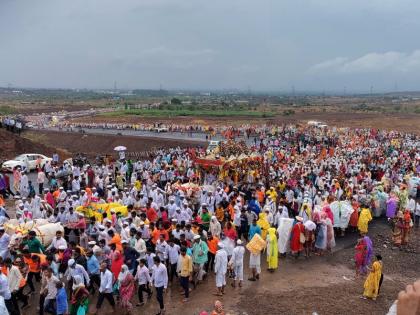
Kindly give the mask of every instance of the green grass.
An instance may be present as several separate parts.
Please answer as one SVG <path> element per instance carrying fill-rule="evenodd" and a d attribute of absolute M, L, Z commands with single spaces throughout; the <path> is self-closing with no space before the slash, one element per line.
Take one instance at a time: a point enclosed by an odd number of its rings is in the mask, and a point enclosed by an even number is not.
<path fill-rule="evenodd" d="M 147 117 L 175 117 L 184 116 L 207 117 L 233 117 L 231 116 L 240 117 L 273 117 L 275 114 L 268 112 L 253 111 L 245 110 L 203 110 L 205 109 L 195 110 L 181 109 L 177 110 L 141 109 L 130 109 L 126 110 L 120 110 L 101 114 L 101 116 L 114 117 L 119 117 L 129 115 L 135 115 Z"/>
<path fill-rule="evenodd" d="M 14 107 L 7 105 L 0 105 L 0 115 L 11 115 L 16 113 L 16 109 Z"/>

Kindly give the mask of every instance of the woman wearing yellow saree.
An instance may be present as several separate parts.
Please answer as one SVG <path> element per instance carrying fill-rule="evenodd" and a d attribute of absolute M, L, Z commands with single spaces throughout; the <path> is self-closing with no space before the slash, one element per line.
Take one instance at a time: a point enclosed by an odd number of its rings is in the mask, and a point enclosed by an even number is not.
<path fill-rule="evenodd" d="M 364 289 L 363 298 L 365 299 L 369 298 L 375 301 L 377 297 L 379 292 L 381 276 L 382 274 L 382 259 L 381 255 L 376 255 L 376 259 L 374 263 L 373 263 L 368 276 L 364 284 Z"/>
<path fill-rule="evenodd" d="M 267 256 L 268 268 L 271 272 L 278 268 L 278 248 L 276 230 L 275 228 L 269 228 L 268 230 L 268 234 L 266 239 L 267 245 Z"/>

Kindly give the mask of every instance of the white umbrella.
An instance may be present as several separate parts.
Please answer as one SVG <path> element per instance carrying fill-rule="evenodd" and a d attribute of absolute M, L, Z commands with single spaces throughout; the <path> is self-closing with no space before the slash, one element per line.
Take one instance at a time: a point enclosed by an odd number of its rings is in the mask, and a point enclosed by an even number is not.
<path fill-rule="evenodd" d="M 114 148 L 114 151 L 125 151 L 127 148 L 124 146 L 118 146 Z"/>

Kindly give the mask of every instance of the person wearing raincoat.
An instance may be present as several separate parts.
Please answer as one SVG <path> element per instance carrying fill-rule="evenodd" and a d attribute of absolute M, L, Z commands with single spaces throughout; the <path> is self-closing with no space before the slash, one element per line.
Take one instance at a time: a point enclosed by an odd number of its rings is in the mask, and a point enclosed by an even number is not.
<path fill-rule="evenodd" d="M 267 217 L 266 213 L 262 212 L 259 215 L 259 221 L 258 219 L 257 224 L 261 229 L 261 236 L 263 240 L 266 239 L 267 235 L 267 232 L 270 227 L 270 225 L 267 219 Z"/>
<path fill-rule="evenodd" d="M 370 210 L 367 208 L 362 208 L 362 209 L 359 215 L 358 226 L 359 233 L 362 235 L 364 235 L 368 233 L 368 225 L 371 220 L 372 220 L 372 216 Z"/>
<path fill-rule="evenodd" d="M 276 229 L 272 227 L 268 229 L 268 234 L 266 238 L 267 248 L 267 256 L 268 268 L 271 272 L 278 268 L 278 251 L 277 240 Z"/>

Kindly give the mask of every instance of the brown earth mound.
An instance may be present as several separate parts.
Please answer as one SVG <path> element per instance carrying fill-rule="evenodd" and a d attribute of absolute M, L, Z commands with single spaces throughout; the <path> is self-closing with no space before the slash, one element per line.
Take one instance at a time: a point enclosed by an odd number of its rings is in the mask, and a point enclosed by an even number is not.
<path fill-rule="evenodd" d="M 0 160 L 11 159 L 20 154 L 25 153 L 37 153 L 46 155 L 51 156 L 56 150 L 52 147 L 47 146 L 41 143 L 35 142 L 8 131 L 4 129 L 0 129 L 0 142 L 1 146 L 0 155 Z M 67 152 L 62 151 L 58 154 L 66 156 Z"/>
<path fill-rule="evenodd" d="M 144 158 L 148 152 L 162 148 L 168 148 L 179 147 L 184 148 L 189 147 L 204 146 L 205 142 L 156 138 L 132 136 L 109 135 L 73 133 L 67 132 L 43 131 L 32 130 L 23 132 L 23 136 L 38 143 L 52 147 L 59 148 L 68 152 L 77 153 L 82 153 L 91 158 L 100 155 L 111 154 L 115 155 L 114 147 L 121 145 L 127 147 L 127 152 L 128 156 L 133 158 L 140 157 Z"/>

